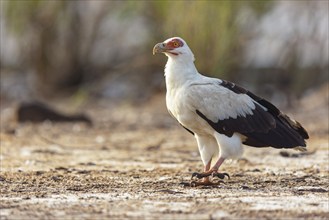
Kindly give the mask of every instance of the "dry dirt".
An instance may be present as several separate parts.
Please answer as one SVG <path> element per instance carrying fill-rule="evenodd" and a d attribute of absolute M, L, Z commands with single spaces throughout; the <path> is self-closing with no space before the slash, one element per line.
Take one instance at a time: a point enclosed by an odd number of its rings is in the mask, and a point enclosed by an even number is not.
<path fill-rule="evenodd" d="M 246 147 L 244 156 L 240 160 L 226 161 L 221 168 L 223 172 L 229 173 L 231 177 L 215 187 L 189 187 L 181 183 L 188 182 L 193 172 L 202 170 L 202 165 L 193 136 L 180 127 L 167 113 L 163 102 L 164 96 L 159 96 L 143 107 L 124 105 L 120 107 L 109 107 L 103 103 L 86 106 L 86 110 L 95 122 L 93 127 L 88 127 L 83 124 L 54 124 L 47 122 L 38 125 L 13 123 L 8 117 L 14 108 L 10 105 L 2 107 L 1 114 L 3 118 L 1 122 L 1 163 L 0 184 L 1 188 L 0 209 L 1 219 L 125 219 L 129 218 L 140 219 L 266 219 L 328 219 L 329 215 L 328 118 L 328 97 L 311 105 L 305 101 L 294 111 L 290 111 L 310 132 L 311 138 L 308 142 L 309 155 L 293 151 L 285 151 L 269 148 L 261 149 Z"/>

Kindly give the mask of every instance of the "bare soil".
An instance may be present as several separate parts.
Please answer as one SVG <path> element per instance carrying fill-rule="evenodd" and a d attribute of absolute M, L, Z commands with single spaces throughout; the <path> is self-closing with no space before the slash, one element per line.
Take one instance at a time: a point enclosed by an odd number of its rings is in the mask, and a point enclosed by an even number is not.
<path fill-rule="evenodd" d="M 310 132 L 311 137 L 308 143 L 308 153 L 267 148 L 262 149 L 245 147 L 245 153 L 241 159 L 225 162 L 220 171 L 230 173 L 231 178 L 214 187 L 191 187 L 184 184 L 190 182 L 192 172 L 202 171 L 202 163 L 193 136 L 180 127 L 166 112 L 163 96 L 157 97 L 142 107 L 127 105 L 112 107 L 102 103 L 86 106 L 86 111 L 94 121 L 93 127 L 75 123 L 57 124 L 47 122 L 40 124 L 17 124 L 7 117 L 15 108 L 10 105 L 2 108 L 1 115 L 6 119 L 2 119 L 0 138 L 1 142 L 1 162 L 0 185 L 1 189 L 0 208 L 0 219 L 125 219 L 129 218 L 142 219 L 262 219 L 329 219 L 328 110 L 328 97 L 322 92 L 322 100 L 313 104 L 303 101 L 298 108 L 290 111 Z"/>

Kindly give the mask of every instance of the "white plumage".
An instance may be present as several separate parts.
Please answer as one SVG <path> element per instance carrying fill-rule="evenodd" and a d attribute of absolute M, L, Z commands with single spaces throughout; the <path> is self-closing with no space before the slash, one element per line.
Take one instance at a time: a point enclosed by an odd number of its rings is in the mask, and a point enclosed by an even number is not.
<path fill-rule="evenodd" d="M 163 53 L 168 57 L 168 61 L 165 67 L 165 76 L 167 92 L 166 95 L 166 103 L 169 112 L 178 122 L 195 136 L 203 163 L 205 167 L 204 173 L 199 177 L 205 177 L 203 184 L 209 184 L 210 182 L 207 176 L 211 174 L 216 173 L 219 167 L 226 158 L 235 158 L 242 154 L 242 143 L 252 146 L 260 147 L 271 146 L 278 148 L 289 147 L 305 146 L 304 139 L 308 138 L 307 133 L 298 123 L 291 120 L 270 103 L 265 100 L 258 97 L 246 90 L 232 83 L 222 80 L 201 75 L 197 70 L 194 64 L 194 55 L 184 40 L 176 36 L 158 44 L 153 48 L 153 53 Z M 284 144 L 275 140 L 283 129 L 288 129 L 292 138 L 286 137 L 288 144 Z M 219 159 L 210 170 L 211 159 L 219 153 Z"/>

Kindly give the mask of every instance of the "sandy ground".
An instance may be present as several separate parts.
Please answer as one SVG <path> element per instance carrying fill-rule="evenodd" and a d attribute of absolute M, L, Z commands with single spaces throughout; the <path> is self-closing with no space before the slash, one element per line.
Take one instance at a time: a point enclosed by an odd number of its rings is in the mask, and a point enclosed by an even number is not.
<path fill-rule="evenodd" d="M 319 102 L 312 107 L 302 102 L 301 107 L 291 111 L 305 126 L 311 133 L 311 138 L 308 143 L 309 154 L 268 148 L 261 149 L 246 147 L 242 159 L 225 162 L 221 170 L 230 174 L 231 178 L 214 187 L 190 187 L 183 184 L 189 182 L 193 172 L 202 170 L 202 165 L 193 136 L 180 127 L 167 113 L 164 104 L 164 97 L 160 96 L 143 107 L 134 107 L 127 105 L 116 108 L 100 104 L 95 107 L 85 107 L 95 123 L 93 127 L 88 127 L 83 124 L 54 124 L 47 122 L 38 125 L 28 124 L 17 124 L 2 121 L 0 137 L 1 143 L 1 162 L 0 185 L 1 189 L 0 208 L 0 219 L 125 219 L 129 218 L 142 219 L 262 219 L 329 219 L 328 114 L 328 102 Z M 10 105 L 1 110 L 4 118 L 12 109 Z"/>

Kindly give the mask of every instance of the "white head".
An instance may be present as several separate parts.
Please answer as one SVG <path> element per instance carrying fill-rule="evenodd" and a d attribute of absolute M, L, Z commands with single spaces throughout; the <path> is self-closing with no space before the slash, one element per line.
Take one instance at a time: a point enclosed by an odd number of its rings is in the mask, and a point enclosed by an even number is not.
<path fill-rule="evenodd" d="M 174 37 L 168 39 L 161 43 L 156 44 L 153 49 L 153 54 L 159 53 L 163 53 L 170 58 L 174 60 L 178 59 L 187 61 L 191 61 L 194 62 L 194 55 L 190 49 L 187 44 L 182 38 L 178 37 Z"/>

